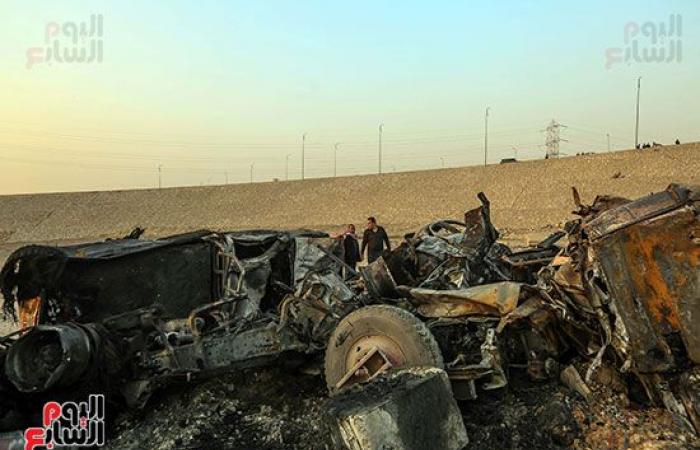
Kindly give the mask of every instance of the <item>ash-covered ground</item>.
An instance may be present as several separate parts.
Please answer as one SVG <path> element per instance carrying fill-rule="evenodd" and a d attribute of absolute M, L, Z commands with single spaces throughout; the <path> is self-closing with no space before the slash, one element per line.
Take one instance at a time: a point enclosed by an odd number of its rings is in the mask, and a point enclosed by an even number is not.
<path fill-rule="evenodd" d="M 142 449 L 145 445 L 154 450 L 179 449 L 331 449 L 323 420 L 323 406 L 326 396 L 326 389 L 321 376 L 304 374 L 279 368 L 271 368 L 255 371 L 243 371 L 222 375 L 199 384 L 174 386 L 157 394 L 141 412 L 126 411 L 117 417 L 108 449 Z"/>
<path fill-rule="evenodd" d="M 297 370 L 271 368 L 223 375 L 198 384 L 171 387 L 157 394 L 142 412 L 122 412 L 114 422 L 108 447 L 112 450 L 149 448 L 154 450 L 179 449 L 333 449 L 328 430 L 329 423 L 324 410 L 327 394 L 322 376 L 305 374 Z M 478 400 L 459 403 L 470 440 L 468 449 L 481 450 L 504 449 L 662 449 L 666 450 L 700 448 L 700 443 L 689 430 L 676 423 L 667 411 L 657 408 L 644 408 L 630 400 L 624 387 L 610 371 L 603 369 L 591 385 L 594 393 L 593 401 L 589 403 L 557 380 L 541 383 L 531 382 L 525 374 L 513 369 L 510 375 L 510 384 L 506 389 L 479 394 Z"/>

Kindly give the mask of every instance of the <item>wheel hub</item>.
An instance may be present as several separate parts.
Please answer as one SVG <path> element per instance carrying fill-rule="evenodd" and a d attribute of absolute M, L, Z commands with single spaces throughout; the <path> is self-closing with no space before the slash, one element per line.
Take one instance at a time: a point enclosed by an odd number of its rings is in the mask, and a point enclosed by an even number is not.
<path fill-rule="evenodd" d="M 361 382 L 369 381 L 377 376 L 393 367 L 399 367 L 405 365 L 406 361 L 406 357 L 401 349 L 395 341 L 388 337 L 383 335 L 373 335 L 360 338 L 351 346 L 345 361 L 346 373 L 336 385 L 336 389 Z"/>

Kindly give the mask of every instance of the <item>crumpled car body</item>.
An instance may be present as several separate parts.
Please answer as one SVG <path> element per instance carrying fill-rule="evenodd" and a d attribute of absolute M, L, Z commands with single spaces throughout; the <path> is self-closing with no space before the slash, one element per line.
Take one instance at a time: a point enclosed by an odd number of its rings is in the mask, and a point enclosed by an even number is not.
<path fill-rule="evenodd" d="M 579 328 L 576 334 L 568 333 L 569 341 L 578 342 L 579 353 L 590 357 L 591 361 L 585 377 L 588 381 L 607 355 L 609 362 L 621 372 L 633 375 L 650 403 L 665 406 L 680 423 L 693 424 L 699 432 L 697 368 L 699 353 L 700 326 L 696 320 L 700 311 L 700 188 L 672 185 L 665 190 L 633 201 L 616 197 L 602 196 L 596 198 L 592 205 L 582 205 L 574 191 L 580 219 L 567 223 L 569 243 L 559 259 L 538 276 L 542 295 L 546 300 L 544 307 L 558 311 L 550 322 L 561 328 L 565 324 Z"/>
<path fill-rule="evenodd" d="M 0 341 L 3 368 L 0 384 L 10 408 L 23 409 L 22 398 L 59 398 L 67 389 L 77 395 L 76 385 L 122 398 L 129 406 L 142 407 L 155 389 L 169 383 L 209 376 L 221 370 L 262 365 L 290 353 L 306 354 L 317 350 L 307 318 L 314 317 L 317 328 L 330 327 L 324 320 L 338 300 L 351 300 L 356 294 L 340 275 L 342 247 L 325 233 L 310 231 L 277 231 L 259 230 L 227 233 L 199 232 L 153 240 L 123 239 L 64 247 L 27 246 L 10 255 L 0 276 L 5 312 L 14 315 L 18 309 L 23 328 Z M 302 299 L 324 314 L 313 316 L 295 303 Z"/>
<path fill-rule="evenodd" d="M 326 239 L 326 246 L 332 242 L 325 233 L 308 231 L 288 232 L 258 230 L 228 233 L 215 233 L 203 231 L 154 240 L 122 239 L 63 247 L 29 246 L 21 248 L 10 255 L 0 274 L 0 287 L 5 298 L 4 307 L 7 314 L 14 315 L 15 304 L 25 315 L 25 320 L 33 323 L 98 322 L 108 317 L 147 307 L 157 306 L 165 317 L 183 317 L 198 306 L 235 296 L 246 300 L 238 305 L 237 313 L 244 316 L 275 307 L 282 291 L 289 290 L 321 259 L 328 256 L 317 249 L 315 253 L 309 250 L 311 241 Z"/>

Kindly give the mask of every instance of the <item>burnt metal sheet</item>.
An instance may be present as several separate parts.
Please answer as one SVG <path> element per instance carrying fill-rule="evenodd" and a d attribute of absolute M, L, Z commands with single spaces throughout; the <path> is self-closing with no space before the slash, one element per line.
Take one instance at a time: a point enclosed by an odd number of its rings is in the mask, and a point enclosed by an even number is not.
<path fill-rule="evenodd" d="M 694 205 L 682 206 L 660 214 L 653 214 L 648 207 L 648 200 L 640 203 L 644 216 L 654 216 L 605 235 L 593 242 L 593 249 L 602 268 L 608 288 L 629 336 L 633 362 L 640 372 L 662 371 L 673 367 L 673 356 L 665 337 L 672 333 L 680 332 L 690 359 L 696 363 L 700 363 L 700 301 L 700 242 L 697 238 L 700 234 L 700 223 Z M 665 211 L 671 203 L 670 196 L 661 196 L 655 205 Z M 634 203 L 624 206 L 624 211 L 634 211 Z"/>
<path fill-rule="evenodd" d="M 339 271 L 339 263 L 332 257 L 328 254 L 334 255 L 333 250 L 342 251 L 341 246 L 337 245 L 337 241 L 329 237 L 325 236 L 312 238 L 308 237 L 298 237 L 294 239 L 295 245 L 295 250 L 293 266 L 293 280 L 295 284 L 300 283 L 308 274 L 321 268 L 330 266 L 335 267 Z M 342 257 L 342 252 L 337 256 Z"/>
<path fill-rule="evenodd" d="M 690 189 L 676 185 L 671 185 L 665 190 L 616 207 L 603 212 L 586 224 L 584 228 L 592 241 L 621 229 L 662 214 L 677 208 L 688 202 L 695 195 Z"/>
<path fill-rule="evenodd" d="M 426 317 L 457 317 L 473 315 L 503 316 L 515 310 L 520 293 L 521 284 L 514 282 L 501 282 L 456 290 L 436 290 L 420 288 L 402 289 L 408 295 L 420 314 Z"/>
<path fill-rule="evenodd" d="M 62 253 L 65 257 L 73 259 L 108 259 L 146 251 L 171 245 L 178 245 L 190 242 L 200 241 L 204 237 L 211 234 L 211 231 L 203 230 L 154 240 L 128 239 L 120 239 L 61 247 L 50 247 Z"/>
<path fill-rule="evenodd" d="M 370 294 L 375 298 L 394 298 L 397 296 L 396 283 L 383 257 L 380 257 L 369 265 L 360 268 L 360 272 L 364 281 L 365 287 Z"/>

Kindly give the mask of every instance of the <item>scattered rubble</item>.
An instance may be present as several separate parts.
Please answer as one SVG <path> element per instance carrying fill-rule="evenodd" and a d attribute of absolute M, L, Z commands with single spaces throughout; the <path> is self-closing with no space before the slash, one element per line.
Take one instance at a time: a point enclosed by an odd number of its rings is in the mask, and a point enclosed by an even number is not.
<path fill-rule="evenodd" d="M 582 396 L 585 400 L 590 402 L 592 398 L 592 393 L 589 387 L 581 377 L 577 369 L 572 365 L 570 365 L 561 371 L 560 376 L 562 383 Z"/>
<path fill-rule="evenodd" d="M 499 232 L 490 221 L 490 201 L 480 192 L 482 206 L 466 213 L 462 221 L 442 219 L 406 236 L 402 244 L 345 281 L 341 244 L 324 233 L 309 231 L 198 232 L 156 240 L 142 240 L 140 229 L 122 239 L 65 247 L 27 246 L 10 255 L 0 275 L 5 312 L 20 320 L 23 329 L 1 339 L 0 430 L 13 431 L 38 423 L 39 405 L 46 401 L 76 400 L 94 392 L 106 394 L 110 411 L 127 411 L 119 416 L 111 436 L 125 448 L 148 435 L 164 434 L 157 448 L 236 448 L 242 441 L 259 448 L 337 447 L 376 448 L 374 413 L 396 424 L 399 411 L 403 415 L 395 434 L 388 433 L 381 438 L 409 449 L 428 437 L 445 448 L 459 448 L 471 440 L 470 448 L 640 448 L 655 439 L 661 449 L 695 446 L 700 417 L 700 327 L 694 319 L 700 312 L 700 189 L 671 185 L 667 190 L 636 200 L 602 196 L 585 206 L 573 190 L 578 217 L 540 243 L 524 249 L 512 249 L 499 241 Z M 305 412 L 318 415 L 299 428 L 314 446 L 289 436 L 283 404 L 266 405 L 263 398 L 245 400 L 242 376 L 317 367 L 321 360 L 330 404 L 324 419 L 322 392 L 294 398 Z M 454 428 L 454 409 L 444 405 L 445 416 L 422 417 L 426 405 L 413 407 L 412 399 L 438 401 L 447 406 L 459 399 L 467 434 Z M 449 420 L 451 432 L 429 427 L 405 440 L 405 431 L 419 420 L 443 420 Z M 400 383 L 395 378 L 402 368 L 430 366 L 435 373 Z M 130 435 L 128 415 L 150 415 L 148 431 Z M 176 408 L 164 393 L 198 382 Z M 438 389 L 427 398 L 417 394 L 447 375 L 452 389 Z M 651 426 L 644 437 L 626 432 L 624 420 Z M 171 411 L 196 405 L 177 421 Z M 365 424 L 348 434 L 347 421 Z M 273 367 L 257 373 L 247 369 Z M 337 439 L 338 423 L 345 432 Z M 386 386 L 405 386 L 392 392 Z"/>
<path fill-rule="evenodd" d="M 152 450 L 215 450 L 224 448 L 233 450 L 264 449 L 295 449 L 325 450 L 333 448 L 325 416 L 326 389 L 319 377 L 275 366 L 254 371 L 246 370 L 233 372 L 195 384 L 171 387 L 155 394 L 148 408 L 126 410 L 115 419 L 107 449 L 115 450 L 141 450 L 146 442 Z"/>

